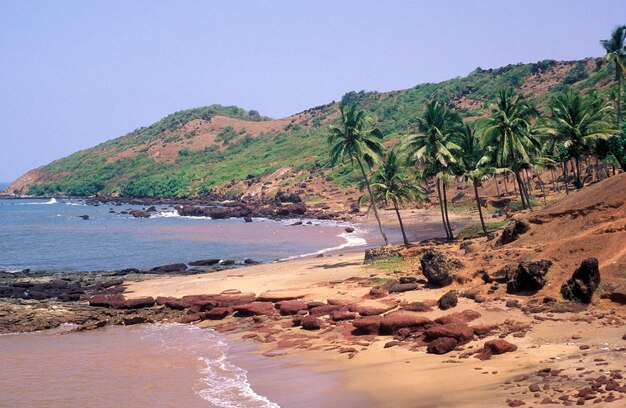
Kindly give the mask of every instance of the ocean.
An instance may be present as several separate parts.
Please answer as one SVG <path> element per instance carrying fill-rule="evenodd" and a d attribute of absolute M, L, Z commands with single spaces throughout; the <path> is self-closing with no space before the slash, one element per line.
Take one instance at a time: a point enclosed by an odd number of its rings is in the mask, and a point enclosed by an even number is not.
<path fill-rule="evenodd" d="M 212 258 L 242 262 L 247 259 L 263 262 L 324 252 L 330 250 L 366 244 L 362 229 L 349 234 L 344 231 L 347 224 L 328 221 L 306 220 L 300 225 L 293 225 L 297 220 L 282 220 L 254 219 L 252 223 L 246 223 L 241 219 L 215 220 L 204 217 L 181 217 L 172 207 L 158 206 L 159 212 L 147 219 L 137 218 L 119 212 L 142 206 L 99 206 L 87 205 L 81 200 L 59 199 L 0 199 L 0 270 L 13 271 L 28 269 L 35 271 L 104 271 L 128 268 L 148 268 L 165 264 Z M 83 220 L 84 214 L 90 218 Z"/>

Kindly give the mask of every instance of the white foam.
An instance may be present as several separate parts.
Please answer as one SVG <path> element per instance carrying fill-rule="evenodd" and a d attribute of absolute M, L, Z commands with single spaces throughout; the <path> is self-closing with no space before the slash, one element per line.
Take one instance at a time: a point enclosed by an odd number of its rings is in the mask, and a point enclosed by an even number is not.
<path fill-rule="evenodd" d="M 365 230 L 357 228 L 353 226 L 354 230 L 352 233 L 344 232 L 336 236 L 343 238 L 347 241 L 344 243 L 334 247 L 325 248 L 315 252 L 292 256 L 280 260 L 289 260 L 318 255 L 333 251 L 341 250 L 346 248 L 362 246 L 367 245 L 366 239 L 360 236 L 366 232 Z M 342 226 L 342 223 L 336 223 L 335 226 Z"/>
<path fill-rule="evenodd" d="M 44 202 L 30 202 L 17 204 L 20 205 L 50 205 L 58 203 L 56 202 L 58 201 L 54 198 L 52 198 L 48 201 Z"/>
<path fill-rule="evenodd" d="M 198 396 L 216 406 L 227 408 L 249 407 L 254 408 L 281 408 L 277 405 L 265 397 L 255 392 L 248 381 L 246 370 L 228 361 L 228 344 L 222 340 L 219 333 L 209 329 L 200 329 L 191 325 L 173 324 L 159 324 L 144 326 L 142 339 L 156 339 L 164 347 L 188 351 L 194 354 L 200 363 L 201 386 L 196 392 Z"/>

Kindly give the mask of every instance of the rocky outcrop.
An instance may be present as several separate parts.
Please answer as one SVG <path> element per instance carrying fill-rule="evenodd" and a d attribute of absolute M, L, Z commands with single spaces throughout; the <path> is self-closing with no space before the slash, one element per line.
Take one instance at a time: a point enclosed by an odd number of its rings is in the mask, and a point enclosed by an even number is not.
<path fill-rule="evenodd" d="M 546 274 L 553 263 L 549 260 L 530 261 L 524 261 L 520 262 L 517 269 L 509 277 L 507 284 L 507 293 L 530 292 L 535 292 L 541 289 L 547 283 Z"/>
<path fill-rule="evenodd" d="M 462 262 L 455 257 L 434 249 L 430 249 L 425 252 L 420 260 L 422 272 L 428 281 L 428 283 L 434 286 L 444 286 L 449 285 L 452 281 L 453 275 L 455 271 L 463 267 Z"/>
<path fill-rule="evenodd" d="M 601 280 L 598 264 L 598 260 L 595 258 L 589 258 L 582 261 L 581 265 L 574 273 L 571 278 L 562 285 L 561 290 L 561 294 L 565 299 L 577 301 L 583 303 L 590 303 L 594 293 L 600 284 Z"/>
<path fill-rule="evenodd" d="M 188 269 L 186 265 L 182 263 L 174 263 L 176 264 L 171 264 L 154 267 L 150 269 L 151 272 L 158 273 L 168 273 L 185 271 Z"/>
<path fill-rule="evenodd" d="M 506 226 L 503 231 L 500 237 L 496 243 L 497 246 L 505 245 L 514 241 L 518 239 L 520 235 L 524 234 L 529 231 L 530 227 L 529 223 L 523 220 L 514 220 Z"/>
<path fill-rule="evenodd" d="M 129 213 L 135 218 L 150 218 L 151 214 L 148 212 L 136 209 L 132 209 Z"/>
<path fill-rule="evenodd" d="M 220 261 L 220 259 L 205 259 L 203 260 L 198 260 L 190 262 L 189 263 L 190 266 L 212 266 L 218 264 Z"/>

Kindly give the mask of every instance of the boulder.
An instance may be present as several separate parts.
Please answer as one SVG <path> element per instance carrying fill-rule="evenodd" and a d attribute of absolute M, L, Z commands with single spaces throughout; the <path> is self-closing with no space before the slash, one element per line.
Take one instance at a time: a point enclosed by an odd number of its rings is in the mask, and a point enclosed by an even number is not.
<path fill-rule="evenodd" d="M 427 312 L 432 310 L 431 308 L 422 302 L 413 302 L 402 306 L 402 310 L 412 311 L 417 312 Z"/>
<path fill-rule="evenodd" d="M 135 218 L 150 218 L 150 213 L 140 210 L 136 209 L 132 209 L 129 213 Z"/>
<path fill-rule="evenodd" d="M 418 312 L 413 312 L 400 310 L 400 311 L 391 312 L 383 317 L 380 326 L 380 334 L 393 334 L 402 328 L 406 328 L 412 331 L 415 331 L 427 325 L 432 324 L 431 320 L 425 317 Z"/>
<path fill-rule="evenodd" d="M 205 313 L 205 317 L 208 319 L 213 320 L 219 320 L 223 319 L 229 315 L 231 311 L 227 308 L 223 307 L 218 307 L 212 309 Z"/>
<path fill-rule="evenodd" d="M 514 220 L 506 226 L 503 231 L 500 237 L 496 243 L 497 246 L 505 245 L 518 239 L 520 235 L 521 235 L 529 231 L 530 227 L 529 222 L 522 220 Z"/>
<path fill-rule="evenodd" d="M 385 246 L 383 247 L 379 247 L 367 249 L 365 253 L 364 262 L 366 264 L 379 260 L 383 260 L 401 256 L 400 252 L 397 250 Z"/>
<path fill-rule="evenodd" d="M 174 263 L 176 264 L 171 264 L 159 266 L 150 269 L 151 272 L 160 273 L 165 273 L 178 272 L 185 271 L 188 269 L 186 265 L 182 263 Z"/>
<path fill-rule="evenodd" d="M 352 325 L 356 328 L 359 333 L 364 334 L 378 334 L 382 320 L 382 316 L 368 316 L 364 317 L 359 317 L 352 321 Z"/>
<path fill-rule="evenodd" d="M 456 306 L 458 302 L 458 298 L 456 292 L 454 291 L 450 291 L 445 294 L 437 301 L 438 307 L 442 310 L 446 310 L 452 308 Z"/>
<path fill-rule="evenodd" d="M 332 312 L 341 309 L 341 307 L 336 305 L 321 305 L 323 306 L 318 306 L 310 309 L 308 313 L 312 316 L 316 316 L 316 317 L 328 315 Z"/>
<path fill-rule="evenodd" d="M 301 320 L 301 325 L 303 329 L 308 330 L 318 330 L 320 329 L 322 325 L 322 321 L 319 319 L 313 316 L 304 316 Z"/>
<path fill-rule="evenodd" d="M 502 339 L 496 339 L 485 342 L 483 350 L 476 355 L 476 359 L 485 360 L 489 359 L 492 355 L 496 355 L 503 354 L 509 352 L 513 352 L 517 350 L 517 346 Z"/>
<path fill-rule="evenodd" d="M 345 310 L 335 310 L 330 313 L 330 319 L 333 321 L 339 321 L 352 320 L 356 318 L 356 314 L 352 312 Z"/>
<path fill-rule="evenodd" d="M 299 311 L 308 309 L 307 303 L 303 301 L 299 300 L 284 300 L 286 301 L 281 301 L 276 304 L 278 308 L 281 315 L 296 315 Z"/>
<path fill-rule="evenodd" d="M 238 316 L 246 316 L 267 315 L 271 315 L 275 313 L 274 305 L 269 302 L 253 302 L 249 303 L 241 304 L 233 307 L 234 311 L 236 311 Z"/>
<path fill-rule="evenodd" d="M 350 226 L 348 227 L 347 227 L 343 230 L 347 233 L 353 233 L 355 229 L 353 229 L 355 228 Z"/>
<path fill-rule="evenodd" d="M 553 262 L 549 260 L 542 259 L 544 260 L 530 262 L 526 261 L 520 262 L 516 271 L 507 283 L 507 293 L 516 293 L 522 291 L 528 291 L 535 292 L 541 289 L 547 282 L 546 275 Z"/>
<path fill-rule="evenodd" d="M 478 312 L 473 310 L 463 310 L 465 311 L 450 314 L 445 316 L 442 316 L 436 319 L 435 318 L 435 322 L 443 325 L 454 322 L 458 322 L 467 323 L 477 319 L 482 315 Z"/>
<path fill-rule="evenodd" d="M 573 300 L 588 304 L 592 299 L 594 293 L 598 287 L 601 281 L 597 258 L 592 258 L 594 257 L 583 260 L 580 267 L 576 269 L 571 278 L 562 285 L 561 289 L 561 293 L 563 297 L 569 300 Z"/>
<path fill-rule="evenodd" d="M 474 329 L 466 325 L 466 323 L 458 321 L 454 321 L 443 325 L 435 324 L 424 331 L 426 341 L 432 341 L 441 337 L 450 337 L 455 339 L 462 344 L 466 343 L 472 340 L 474 336 Z"/>
<path fill-rule="evenodd" d="M 449 337 L 441 337 L 434 340 L 428 344 L 427 348 L 427 352 L 433 354 L 445 354 L 449 352 L 454 350 L 458 344 L 458 342 L 456 339 Z"/>
<path fill-rule="evenodd" d="M 425 252 L 420 260 L 422 272 L 430 284 L 436 286 L 444 286 L 449 285 L 452 281 L 453 272 L 464 266 L 458 259 L 434 249 L 430 249 Z"/>
<path fill-rule="evenodd" d="M 218 264 L 220 260 L 218 259 L 206 259 L 202 260 L 198 260 L 190 262 L 189 261 L 189 265 L 194 266 L 212 266 Z"/>
<path fill-rule="evenodd" d="M 111 295 L 94 295 L 89 298 L 89 305 L 95 307 L 120 308 L 121 308 L 125 300 L 123 296 L 119 294 L 115 294 Z"/>
<path fill-rule="evenodd" d="M 349 310 L 356 312 L 362 316 L 367 316 L 380 315 L 389 311 L 397 307 L 393 304 L 386 304 L 381 303 L 377 304 L 366 304 L 356 305 Z"/>
<path fill-rule="evenodd" d="M 237 305 L 253 302 L 256 297 L 254 293 L 243 293 L 239 294 L 227 294 L 213 295 L 209 297 L 216 302 L 216 307 L 231 307 Z"/>
<path fill-rule="evenodd" d="M 389 293 L 397 293 L 409 291 L 414 290 L 418 287 L 416 283 L 397 283 L 393 285 L 388 289 Z"/>
<path fill-rule="evenodd" d="M 139 298 L 129 299 L 125 300 L 121 306 L 121 308 L 126 309 L 138 309 L 151 307 L 155 305 L 155 299 L 151 297 L 141 297 Z"/>

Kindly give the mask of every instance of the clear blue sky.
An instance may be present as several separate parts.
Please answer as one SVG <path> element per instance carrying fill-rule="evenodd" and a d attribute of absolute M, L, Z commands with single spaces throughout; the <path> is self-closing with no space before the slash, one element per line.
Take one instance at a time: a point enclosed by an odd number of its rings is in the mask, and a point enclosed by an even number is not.
<path fill-rule="evenodd" d="M 608 37 L 615 25 L 626 23 L 626 0 L 588 1 L 563 0 L 519 1 L 206 1 L 56 1 L 1 0 L 0 23 L 0 181 L 9 181 L 30 169 L 153 122 L 174 111 L 215 103 L 233 104 L 277 118 L 338 99 L 349 90 L 395 90 L 465 75 L 478 66 L 484 68 L 548 59 L 565 60 L 604 55 L 598 40 Z"/>

